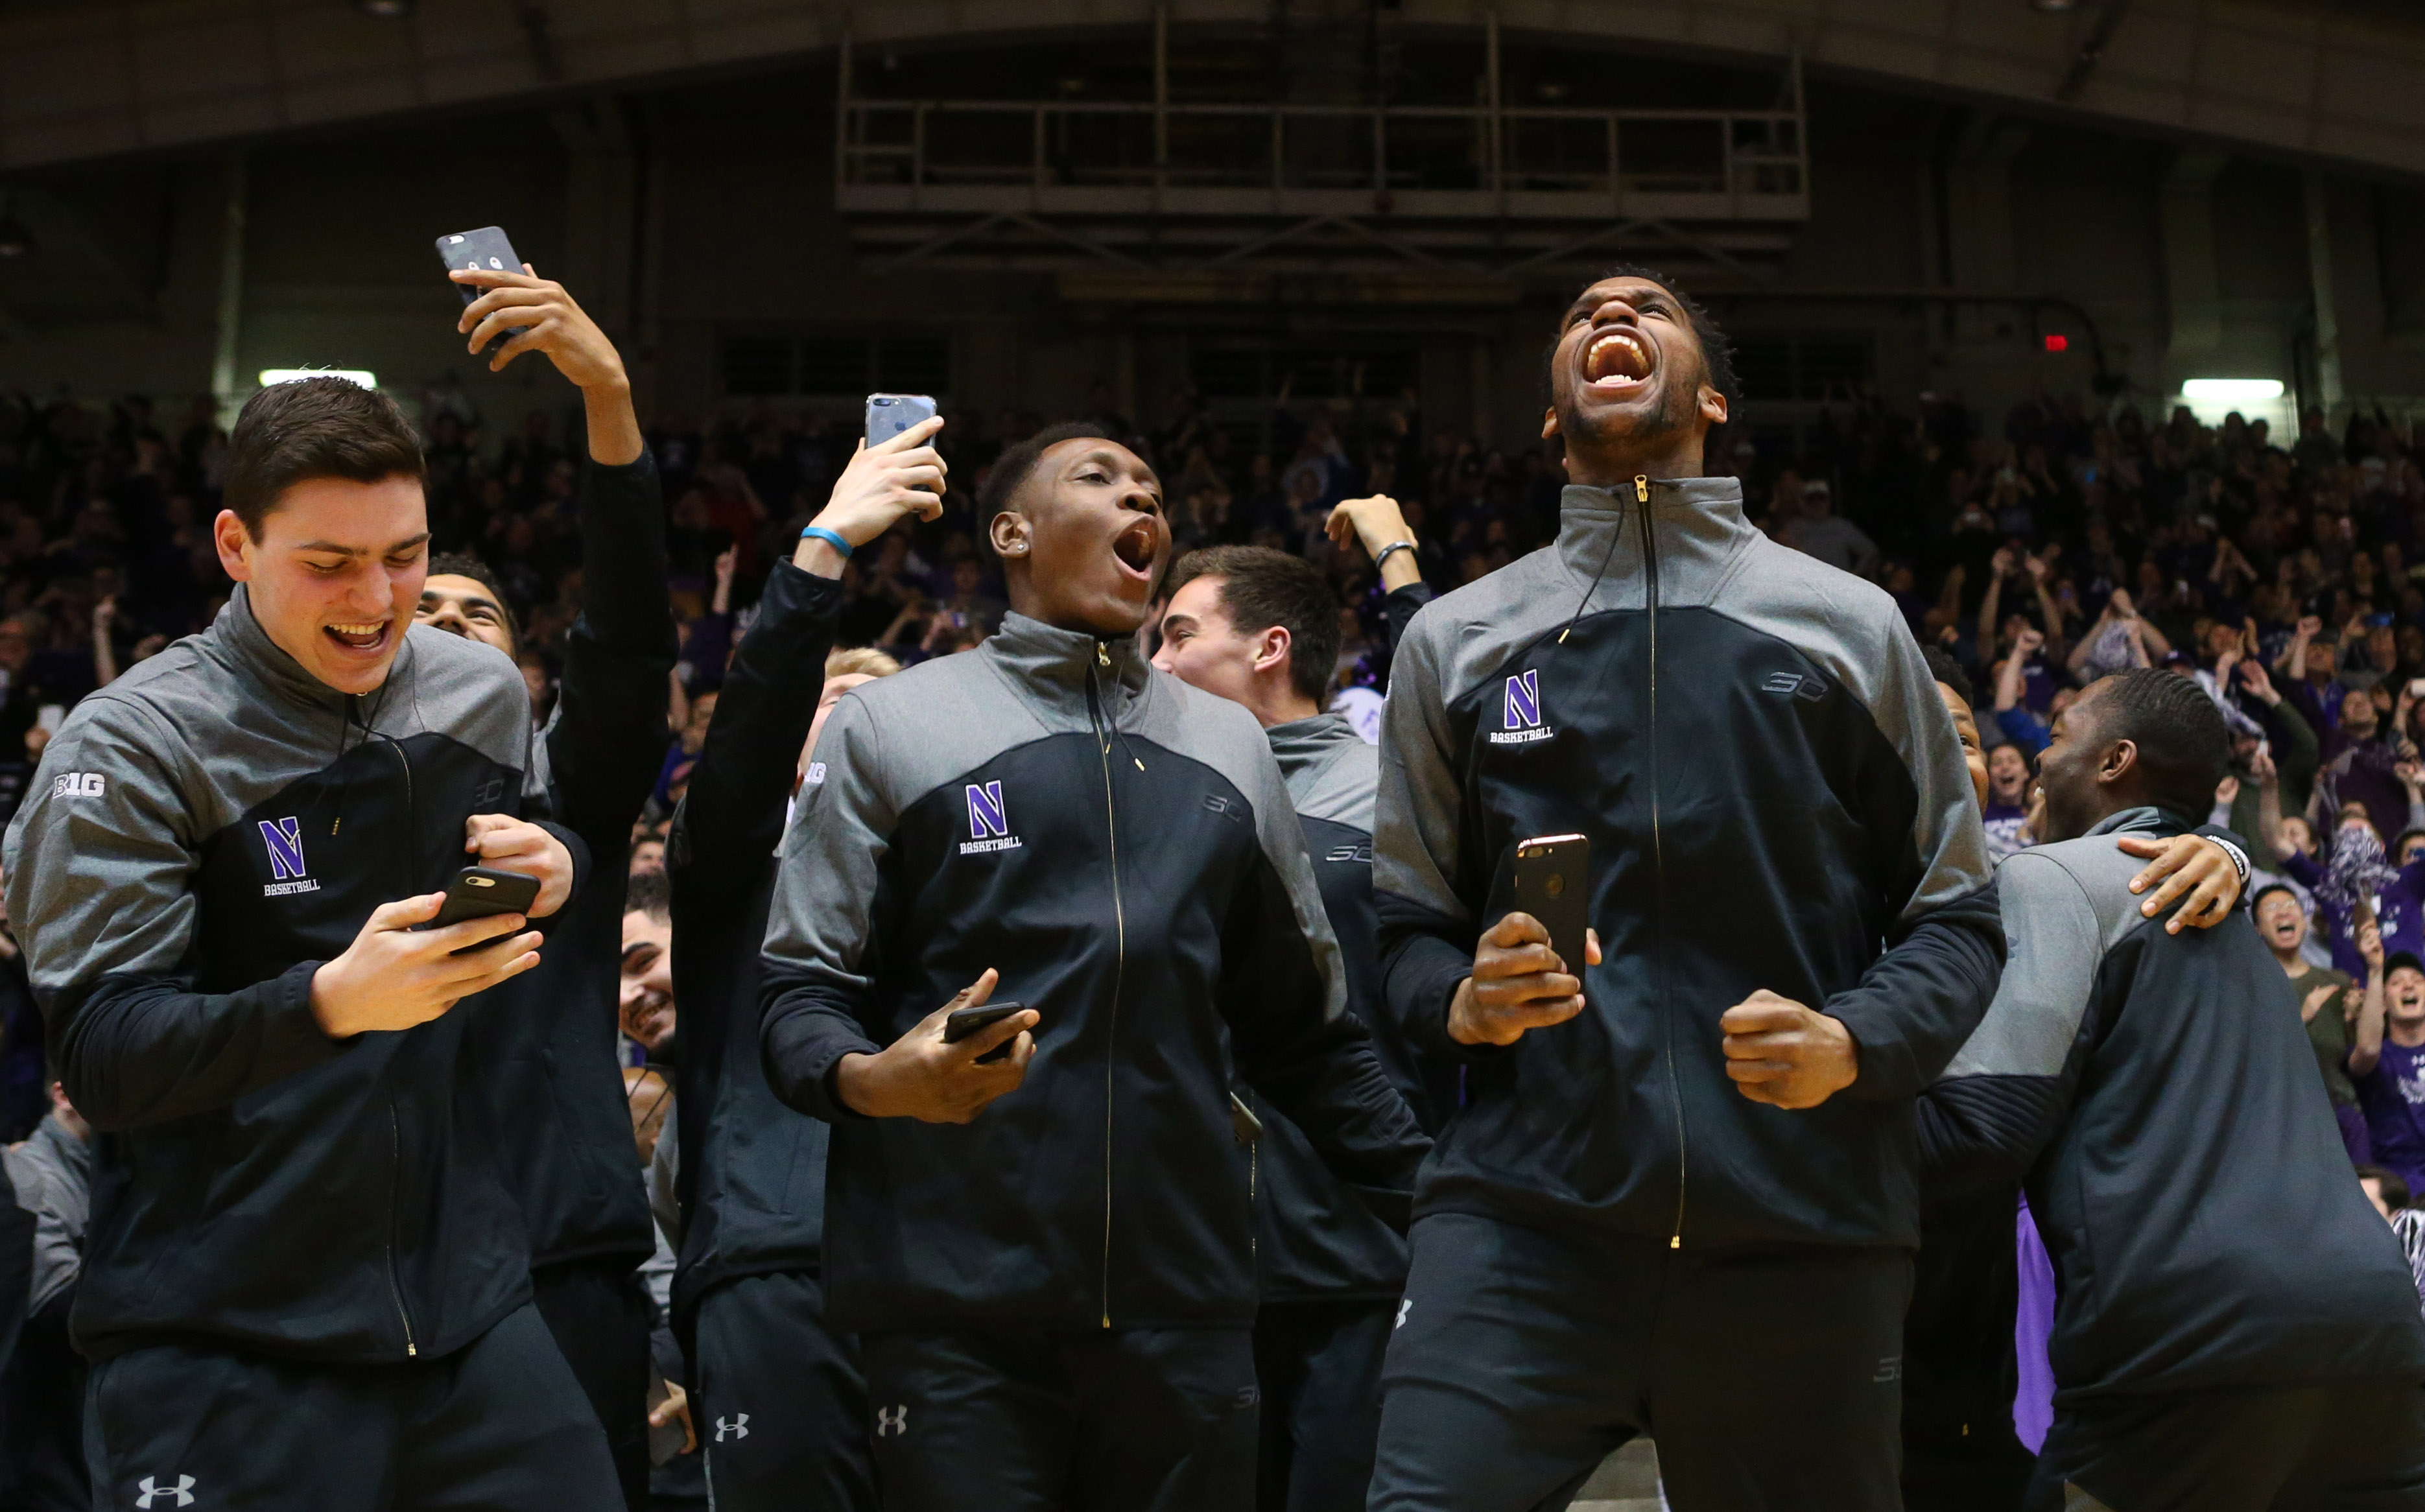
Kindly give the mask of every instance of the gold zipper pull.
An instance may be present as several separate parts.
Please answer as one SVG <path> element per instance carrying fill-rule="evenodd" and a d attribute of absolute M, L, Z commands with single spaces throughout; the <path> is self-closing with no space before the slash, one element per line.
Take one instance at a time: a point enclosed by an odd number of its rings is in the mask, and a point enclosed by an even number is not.
<path fill-rule="evenodd" d="M 1633 479 L 1637 502 L 1646 504 L 1649 500 L 1648 479 L 1643 475 L 1637 475 Z"/>
<path fill-rule="evenodd" d="M 1108 669 L 1112 664 L 1108 651 L 1108 646 L 1100 640 L 1096 646 L 1098 666 Z"/>

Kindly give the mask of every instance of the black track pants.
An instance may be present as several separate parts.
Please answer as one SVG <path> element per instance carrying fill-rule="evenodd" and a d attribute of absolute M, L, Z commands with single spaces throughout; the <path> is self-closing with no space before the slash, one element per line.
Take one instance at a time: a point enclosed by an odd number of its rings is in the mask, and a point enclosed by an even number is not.
<path fill-rule="evenodd" d="M 1473 1215 L 1429 1215 L 1413 1227 L 1408 1291 L 1389 1354 L 1372 1512 L 1522 1512 L 1563 1507 L 1607 1454 L 1641 1433 L 1656 1437 L 1665 1494 L 1676 1512 L 1898 1512 L 1901 1340 L 1913 1267 L 1904 1251 L 1787 1245 L 1705 1252 L 1607 1236 L 1566 1239 Z"/>
<path fill-rule="evenodd" d="M 397 1364 L 331 1366 L 185 1344 L 154 1345 L 112 1357 L 91 1370 L 88 1437 L 97 1507 L 178 1512 L 185 1508 L 243 1508 L 247 1512 L 557 1512 L 617 1506 L 621 1495 L 595 1416 L 535 1309 L 524 1305 L 466 1347 L 442 1358 Z"/>
<path fill-rule="evenodd" d="M 855 1339 L 827 1327 L 823 1294 L 816 1278 L 800 1272 L 738 1278 L 716 1287 L 701 1298 L 697 1308 L 694 1414 L 716 1512 L 873 1512 L 875 1506 L 867 1396 Z"/>
<path fill-rule="evenodd" d="M 1961 1437 L 1944 1428 L 1924 1437 L 1913 1435 L 1906 1418 L 1903 1484 L 1905 1512 L 2021 1512 L 2035 1459 L 2015 1436 L 2008 1419 L 1972 1425 L 1970 1435 Z"/>
<path fill-rule="evenodd" d="M 2425 1508 L 2425 1388 L 2415 1382 L 2371 1382 L 2109 1397 L 2089 1407 L 2060 1409 L 2041 1454 L 2028 1502 L 2032 1512 L 2417 1512 Z"/>
<path fill-rule="evenodd" d="M 1398 1306 L 1397 1299 L 1332 1302 L 1294 1299 L 1262 1304 L 1254 1331 L 1255 1360 L 1261 1398 L 1257 1512 L 1361 1512 L 1368 1496 L 1380 1415 L 1380 1372 Z"/>
<path fill-rule="evenodd" d="M 878 1482 L 885 1512 L 1249 1512 L 1253 1505 L 1258 1400 L 1250 1333 L 1245 1328 L 1043 1330 L 870 1334 L 862 1337 Z"/>
<path fill-rule="evenodd" d="M 552 1264 L 533 1272 L 534 1302 L 603 1428 L 627 1506 L 636 1512 L 647 1506 L 650 1477 L 646 1402 L 650 1380 L 651 1308 L 645 1285 L 629 1258 L 612 1257 Z"/>

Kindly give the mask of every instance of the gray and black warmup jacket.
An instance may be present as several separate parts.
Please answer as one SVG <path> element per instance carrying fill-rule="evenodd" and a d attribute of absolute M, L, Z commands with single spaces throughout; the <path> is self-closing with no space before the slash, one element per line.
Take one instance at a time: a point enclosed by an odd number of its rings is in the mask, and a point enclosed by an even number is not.
<path fill-rule="evenodd" d="M 499 1165 L 524 1210 L 533 1268 L 584 1259 L 628 1258 L 634 1266 L 653 1253 L 655 1241 L 618 1057 L 622 892 L 603 876 L 546 924 L 550 941 L 539 966 L 488 993 L 472 1033 L 504 1146 Z M 668 594 L 664 503 L 652 458 L 645 454 L 631 465 L 583 464 L 580 512 L 584 544 L 581 613 L 569 634 L 557 706 L 538 746 L 550 812 L 612 874 L 660 772 L 666 744 L 666 685 L 678 653 Z"/>
<path fill-rule="evenodd" d="M 2012 957 L 1991 1010 L 1922 1104 L 1921 1147 L 1931 1197 L 2007 1186 L 2025 1173 L 2032 1211 L 2056 1270 L 2059 1296 L 2049 1351 L 2060 1407 L 2114 1394 L 2388 1378 L 2425 1381 L 2425 1327 L 2401 1246 L 2354 1182 L 2288 983 L 2244 915 L 2174 936 L 2142 914 L 2127 884 L 2144 863 L 2116 849 L 2119 833 L 2168 836 L 2188 827 L 2144 807 L 2114 814 L 2078 840 L 2033 847 L 2008 858 L 1999 870 Z"/>
<path fill-rule="evenodd" d="M 1130 638 L 1104 641 L 1013 614 L 984 646 L 853 690 L 828 716 L 785 841 L 763 966 L 766 1070 L 786 1102 L 833 1122 L 825 1256 L 833 1321 L 842 1328 L 1245 1327 L 1257 1308 L 1247 1165 L 1232 1141 L 1231 1070 L 1290 1116 L 1346 1179 L 1403 1204 L 1426 1143 L 1344 1004 L 1340 964 L 1292 805 L 1262 732 L 1246 710 L 1151 669 Z M 921 1021 L 990 966 L 1003 973 L 995 997 L 1038 1009 L 1037 1049 L 1022 1085 L 963 1127 L 859 1118 L 836 1103 L 829 1077 L 844 1054 L 875 1052 Z"/>
<path fill-rule="evenodd" d="M 1734 479 L 1694 478 L 1565 491 L 1558 542 L 1423 608 L 1398 649 L 1388 700 L 1375 837 L 1375 882 L 1389 1003 L 1416 1044 L 1466 1061 L 1467 1095 L 1423 1174 L 1417 1212 L 1468 1212 L 1554 1231 L 1578 1225 L 1682 1247 L 1800 1242 L 1910 1247 L 1918 1239 L 1912 1102 L 1975 1027 L 1995 989 L 2003 944 L 1983 834 L 1954 729 L 1902 616 L 1883 590 L 1769 540 L 1744 521 Z M 1522 839 L 1572 832 L 1591 839 L 1591 909 L 1606 963 L 1588 972 L 1585 1013 L 1502 1048 L 1457 1046 L 1446 1034 L 1447 1008 L 1482 929 L 1509 910 L 1513 850 Z M 1858 1042 L 1859 1080 L 1818 1108 L 1790 1112 L 1745 1099 L 1725 1073 L 1720 1014 L 1763 987 L 1839 1019 Z"/>
<path fill-rule="evenodd" d="M 267 638 L 240 587 L 210 628 L 137 665 L 76 706 L 46 749 L 34 789 L 6 835 L 7 893 L 69 1096 L 96 1130 L 90 1232 L 73 1324 L 80 1347 L 96 1358 L 180 1335 L 289 1358 L 361 1363 L 443 1355 L 472 1341 L 530 1295 L 522 1218 L 495 1169 L 495 1129 L 464 1041 L 479 998 L 415 1029 L 329 1039 L 309 1006 L 313 972 L 345 950 L 377 905 L 438 890 L 464 862 L 464 822 L 475 812 L 521 812 L 532 738 L 527 694 L 516 667 L 494 649 L 427 628 L 410 629 L 382 689 L 358 699 L 328 690 Z M 586 873 L 586 849 L 562 833 Z"/>
<path fill-rule="evenodd" d="M 1336 1178 L 1293 1122 L 1248 1093 L 1265 1129 L 1255 1149 L 1258 1249 L 1265 1301 L 1395 1298 L 1403 1292 L 1407 1261 L 1405 1240 Z M 1340 943 L 1349 1010 L 1366 1024 L 1384 1024 L 1373 892 L 1371 830 L 1379 756 L 1342 715 L 1325 714 L 1272 727 L 1266 732 L 1297 812 L 1328 924 Z M 1381 1033 L 1372 1040 L 1383 1067 L 1423 1129 L 1433 1130 L 1454 1105 L 1457 1067 L 1437 1057 L 1419 1057 L 1402 1036 Z"/>
<path fill-rule="evenodd" d="M 759 1046 L 760 958 L 788 798 L 818 702 L 842 603 L 841 585 L 785 562 L 776 565 L 726 679 L 666 847 L 675 935 L 674 995 L 682 1016 L 683 1053 L 677 1068 L 682 1233 L 672 1299 L 678 1328 L 686 1332 L 699 1299 L 720 1282 L 745 1276 L 819 1269 L 830 1128 L 784 1105 L 770 1087 Z"/>

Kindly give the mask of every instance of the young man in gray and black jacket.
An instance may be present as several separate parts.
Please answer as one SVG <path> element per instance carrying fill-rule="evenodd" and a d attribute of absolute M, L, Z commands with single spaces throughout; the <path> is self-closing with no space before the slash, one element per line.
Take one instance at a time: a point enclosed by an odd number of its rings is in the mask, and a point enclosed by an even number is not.
<path fill-rule="evenodd" d="M 1899 611 L 1882 590 L 1768 540 L 1743 518 L 1738 482 L 1701 475 L 1708 431 L 1727 418 L 1732 381 L 1722 333 L 1669 283 L 1629 270 L 1595 281 L 1570 305 L 1550 360 L 1547 436 L 1563 440 L 1568 475 L 1557 543 L 1422 609 L 1397 651 L 1385 722 L 1374 880 L 1389 1004 L 1402 1034 L 1466 1065 L 1468 1103 L 1450 1118 L 1418 1195 L 1408 1293 L 1389 1354 L 1373 1508 L 1518 1512 L 1568 1497 L 1609 1451 L 1639 1433 L 1657 1437 L 1666 1494 L 1676 1508 L 1897 1507 L 1898 1361 L 1917 1231 L 1912 1101 L 1972 1030 L 1993 992 L 2004 947 L 1983 837 L 1953 726 Z M 1559 960 L 1539 923 L 1510 909 L 1512 854 L 1524 839 L 1569 833 L 1591 840 L 1591 959 Z"/>
<path fill-rule="evenodd" d="M 2005 861 L 2000 877 L 2014 955 L 1989 1013 L 1923 1104 L 1919 1144 L 1932 1197 L 1995 1190 L 2025 1176 L 2030 1207 L 2056 1274 L 2058 1295 L 2049 1349 L 2056 1411 L 2025 1504 L 2036 1512 L 2264 1512 L 2270 1508 L 2358 1509 L 2425 1504 L 2425 1333 L 2402 1249 L 2353 1177 L 2287 981 L 2243 914 L 2208 929 L 2167 930 L 2129 890 L 2136 862 L 2111 837 L 2178 835 L 2206 807 L 2227 764 L 2224 718 L 2196 684 L 2169 672 L 2142 668 L 2101 680 L 2059 716 L 2041 763 L 2046 841 Z"/>
<path fill-rule="evenodd" d="M 1379 1416 L 1381 1362 L 1405 1279 L 1405 1242 L 1338 1182 L 1288 1118 L 1246 1093 L 1261 1130 L 1252 1136 L 1261 1302 L 1254 1335 L 1262 1405 L 1258 1504 L 1261 1512 L 1361 1512 L 1369 1488 Z M 1191 553 L 1173 570 L 1155 667 L 1248 709 L 1264 728 L 1302 825 L 1328 921 L 1340 942 L 1351 1011 L 1367 1023 L 1383 1022 L 1373 896 L 1371 831 L 1379 757 L 1341 714 L 1323 712 L 1339 650 L 1338 599 L 1323 573 L 1306 560 L 1269 548 L 1227 546 Z M 1392 501 L 1380 496 L 1339 505 L 1333 521 L 1350 523 L 1382 566 L 1392 607 L 1408 618 L 1429 596 L 1414 568 L 1405 523 Z M 1374 1037 L 1381 1063 L 1428 1132 L 1455 1105 L 1454 1065 L 1418 1058 L 1400 1036 Z"/>
<path fill-rule="evenodd" d="M 519 817 L 533 757 L 528 700 L 516 667 L 495 650 L 412 624 L 428 539 L 418 441 L 385 396 L 329 377 L 265 390 L 237 419 L 216 543 L 237 589 L 217 619 L 78 704 L 47 748 L 35 789 L 6 836 L 8 893 L 69 1098 L 95 1130 L 92 1212 L 73 1332 L 93 1364 L 88 1428 L 97 1504 L 352 1510 L 442 1504 L 539 1509 L 612 1504 L 618 1492 L 599 1424 L 533 1307 L 522 1215 L 494 1166 L 493 1123 L 462 1046 L 478 995 L 536 965 L 541 938 L 514 914 L 431 928 L 448 878 L 469 862 L 522 871 L 540 881 L 530 917 L 554 916 L 576 891 L 578 840 Z"/>
<path fill-rule="evenodd" d="M 1084 426 L 1048 430 L 998 459 L 981 502 L 1015 610 L 984 646 L 853 690 L 823 730 L 785 844 L 763 962 L 767 1070 L 786 1102 L 833 1122 L 825 1263 L 834 1321 L 861 1333 L 881 1495 L 894 1512 L 1095 1505 L 1170 1512 L 1242 1512 L 1252 1504 L 1257 1394 L 1249 1333 L 1256 1308 L 1247 1162 L 1233 1143 L 1229 1086 L 1240 1076 L 1293 1119 L 1332 1167 L 1384 1206 L 1404 1200 L 1427 1144 L 1344 1004 L 1339 960 L 1286 786 L 1251 716 L 1149 668 L 1133 640 L 1170 541 L 1153 473 L 1126 448 Z M 984 1004 L 997 989 L 1025 1007 L 955 1045 L 941 1038 L 950 1009 Z"/>

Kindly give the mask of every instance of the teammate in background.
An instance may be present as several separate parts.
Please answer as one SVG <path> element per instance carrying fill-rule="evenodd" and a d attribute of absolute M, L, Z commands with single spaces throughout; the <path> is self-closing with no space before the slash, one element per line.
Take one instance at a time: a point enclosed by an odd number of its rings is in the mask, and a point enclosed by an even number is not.
<path fill-rule="evenodd" d="M 236 590 L 210 629 L 140 663 L 69 714 L 6 841 L 7 884 L 68 1097 L 95 1131 L 93 1215 L 72 1328 L 93 1364 L 88 1427 L 97 1505 L 198 1504 L 317 1511 L 438 1504 L 540 1509 L 612 1505 L 619 1493 L 599 1423 L 533 1305 L 522 1215 L 496 1170 L 484 1087 L 461 1072 L 477 995 L 538 965 L 540 936 L 514 914 L 432 927 L 448 880 L 468 862 L 525 872 L 540 882 L 530 917 L 554 917 L 575 893 L 577 839 L 519 817 L 534 758 L 525 688 L 513 662 L 490 648 L 410 624 L 427 565 L 419 442 L 386 396 L 329 377 L 265 389 L 238 416 L 214 539 Z"/>
<path fill-rule="evenodd" d="M 84 1445 L 86 1360 L 72 1345 L 69 1321 L 81 1274 L 89 1218 L 92 1133 L 55 1080 L 47 1087 L 53 1110 L 24 1143 L 0 1150 L 0 1166 L 8 1181 L 0 1198 L 9 1195 L 33 1225 L 30 1282 L 23 1299 L 25 1317 L 12 1348 L 0 1355 L 0 1504 L 17 1512 L 88 1512 L 92 1505 Z"/>
<path fill-rule="evenodd" d="M 508 327 L 528 328 L 490 362 L 499 370 L 527 350 L 541 353 L 583 393 L 588 459 L 580 475 L 581 612 L 567 636 L 561 691 L 537 748 L 553 816 L 581 837 L 605 874 L 555 922 L 541 967 L 506 990 L 474 1031 L 505 1153 L 501 1165 L 521 1203 L 530 1240 L 534 1301 L 604 1426 L 630 1512 L 647 1506 L 650 1307 L 634 1269 L 654 1251 L 653 1227 L 632 1151 L 631 1123 L 616 1052 L 621 880 L 610 875 L 653 785 L 665 750 L 665 688 L 676 653 L 668 590 L 664 501 L 618 351 L 563 287 L 532 274 L 464 269 L 450 276 L 488 291 L 460 314 L 474 354 Z M 416 606 L 415 621 L 486 643 L 514 659 L 521 649 L 510 606 L 483 564 L 466 556 L 433 561 Z"/>
<path fill-rule="evenodd" d="M 875 651 L 829 652 L 842 608 L 843 555 L 868 545 L 907 514 L 934 518 L 944 491 L 945 465 L 931 443 L 944 422 L 932 418 L 853 457 L 789 562 L 776 566 L 726 679 L 668 843 L 672 940 L 661 947 L 683 1027 L 676 1105 L 682 1225 L 672 1308 L 696 1387 L 696 1413 L 719 1512 L 874 1512 L 868 1400 L 855 1338 L 828 1324 L 822 1254 L 829 1126 L 782 1106 L 768 1085 L 759 1048 L 759 960 L 788 801 L 817 733 L 842 694 L 898 667 Z"/>
<path fill-rule="evenodd" d="M 2285 981 L 2244 918 L 2176 933 L 2149 920 L 2128 885 L 2134 865 L 2106 837 L 2178 834 L 2208 811 L 2229 753 L 2222 714 L 2193 683 L 2141 668 L 2100 680 L 2059 716 L 2039 766 L 2045 796 L 2044 842 L 2005 862 L 2000 878 L 2014 952 L 1991 1012 L 1921 1110 L 1922 1164 L 1936 1190 L 1993 1190 L 2022 1177 L 2059 1284 L 2052 1340 L 2055 1419 L 2036 1464 L 2028 1506 L 2189 1512 L 2417 1504 L 2425 1491 L 2425 1330 L 2402 1252 L 2353 1181 Z"/>
<path fill-rule="evenodd" d="M 1379 1413 L 1379 1368 L 1405 1279 L 1405 1244 L 1332 1175 L 1293 1122 L 1248 1093 L 1262 1128 L 1254 1147 L 1261 1307 L 1255 1323 L 1256 1363 L 1262 1402 L 1258 1505 L 1265 1512 L 1360 1512 L 1370 1485 Z M 1379 1019 L 1379 974 L 1372 899 L 1371 823 L 1379 756 L 1342 715 L 1322 712 L 1340 648 L 1338 602 L 1323 573 L 1304 560 L 1265 547 L 1222 546 L 1191 553 L 1174 568 L 1155 668 L 1247 708 L 1262 726 L 1294 804 L 1329 923 L 1341 944 L 1351 1010 L 1369 1023 Z M 1401 1039 L 1375 1037 L 1380 1060 L 1423 1127 L 1433 1130 L 1455 1102 L 1454 1067 L 1419 1065 Z M 1428 597 L 1413 571 L 1403 521 L 1391 500 L 1375 497 L 1339 505 L 1332 530 L 1375 514 L 1384 571 L 1400 577 L 1392 591 Z"/>
<path fill-rule="evenodd" d="M 2035 1454 L 2018 1436 L 2015 1398 L 2025 1380 L 2015 1344 L 2022 1276 L 2015 1216 L 2027 1221 L 2017 1179 L 1949 1195 L 1934 1189 L 1925 1166 L 1913 1299 L 1906 1317 L 1903 1370 L 1903 1486 L 1906 1512 L 1991 1512 L 2020 1507 Z M 2179 834 L 2165 842 L 2128 833 L 2114 843 L 2120 852 L 2150 861 L 2130 884 L 2145 918 L 2174 909 L 2176 931 L 2184 924 L 2208 928 L 2231 916 L 2241 884 L 2237 848 L 2211 837 Z M 1945 651 L 1927 646 L 1922 651 L 1963 745 L 1975 791 L 1983 808 L 1990 793 L 1990 768 L 1980 748 L 1967 676 Z M 1951 1070 L 1919 1097 L 1919 1119 L 1960 1116 L 1964 1057 L 1958 1054 Z M 1981 1049 L 2009 1028 L 1999 1017 L 2016 1011 L 2000 997 L 1969 1043 Z M 2019 921 L 2007 909 L 2007 936 Z M 2029 1346 L 2042 1362 L 2042 1340 Z"/>
<path fill-rule="evenodd" d="M 1373 1508 L 1484 1512 L 1557 1504 L 1629 1438 L 1656 1431 L 1665 1494 L 1679 1512 L 1755 1506 L 1897 1507 L 1901 1343 L 1918 1228 L 1909 1134 L 1913 1100 L 1973 1028 L 1993 992 L 2003 944 L 1977 804 L 1953 730 L 1896 603 L 1882 590 L 1768 540 L 1743 518 L 1737 481 L 1701 475 L 1707 433 L 1727 418 L 1734 382 L 1722 331 L 1663 280 L 1626 269 L 1594 282 L 1570 305 L 1550 358 L 1547 436 L 1563 440 L 1568 475 L 1558 543 L 1424 607 L 1397 651 L 1382 751 L 1374 877 L 1391 1014 L 1418 1047 L 1465 1063 L 1467 1094 L 1422 1174 L 1405 1306 L 1390 1346 Z M 1557 959 L 1538 922 L 1508 907 L 1515 844 L 1567 832 L 1593 842 L 1590 916 L 1606 963 Z"/>
<path fill-rule="evenodd" d="M 1149 668 L 1133 639 L 1170 547 L 1156 476 L 1132 451 L 1087 426 L 1060 426 L 1010 448 L 996 461 L 980 502 L 1014 610 L 983 646 L 852 690 L 821 733 L 781 861 L 763 962 L 766 1066 L 785 1102 L 833 1122 L 826 1262 L 833 1321 L 861 1335 L 881 1496 L 893 1512 L 1107 1506 L 1129 1512 L 1242 1512 L 1253 1503 L 1256 1432 L 1249 1170 L 1231 1140 L 1230 1067 L 1296 1122 L 1333 1169 L 1383 1203 L 1403 1201 L 1426 1144 L 1353 1017 L 1286 785 L 1251 716 Z M 943 1038 L 951 1010 L 985 1005 L 997 988 L 1026 1006 L 953 1044 Z"/>

